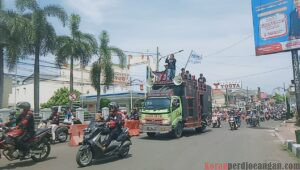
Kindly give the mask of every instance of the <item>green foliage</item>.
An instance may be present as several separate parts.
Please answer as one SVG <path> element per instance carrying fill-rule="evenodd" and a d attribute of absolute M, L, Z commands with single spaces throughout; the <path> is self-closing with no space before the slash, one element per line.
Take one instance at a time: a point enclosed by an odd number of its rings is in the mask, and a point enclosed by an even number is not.
<path fill-rule="evenodd" d="M 275 93 L 275 94 L 272 98 L 274 99 L 276 104 L 280 104 L 284 102 L 286 100 L 284 99 L 285 97 L 277 93 Z"/>
<path fill-rule="evenodd" d="M 96 54 L 97 44 L 97 42 L 93 35 L 84 33 L 82 33 L 79 29 L 80 18 L 79 15 L 72 14 L 70 18 L 70 21 L 69 28 L 71 32 L 71 36 L 58 36 L 57 41 L 55 53 L 57 57 L 56 56 L 56 61 L 58 65 L 66 64 L 68 60 L 72 59 L 81 61 L 80 62 L 83 66 L 87 65 L 93 55 Z"/>
<path fill-rule="evenodd" d="M 63 87 L 54 92 L 54 95 L 45 103 L 41 104 L 41 107 L 44 108 L 50 108 L 54 106 L 68 105 L 70 101 L 69 98 L 70 91 L 69 90 L 67 87 Z M 76 101 L 79 101 L 80 97 L 80 92 L 75 90 L 73 92 L 75 93 L 77 97 Z"/>
<path fill-rule="evenodd" d="M 108 104 L 112 101 L 106 98 L 101 98 L 100 103 L 100 107 L 101 109 L 105 107 L 108 107 Z"/>
<path fill-rule="evenodd" d="M 108 87 L 112 83 L 114 78 L 114 74 L 112 58 L 112 54 L 115 54 L 119 59 L 119 63 L 118 65 L 123 69 L 126 65 L 126 56 L 121 49 L 117 48 L 118 47 L 109 46 L 109 36 L 107 32 L 103 31 L 99 37 L 100 41 L 100 46 L 99 44 L 98 51 L 99 59 L 95 62 L 93 63 L 92 68 L 90 75 L 91 80 L 92 82 L 92 86 L 96 89 L 97 93 L 97 100 L 100 98 L 100 85 L 103 84 Z M 104 82 L 102 84 L 100 81 L 101 74 L 104 78 Z M 98 109 L 100 107 L 97 101 L 97 107 Z"/>

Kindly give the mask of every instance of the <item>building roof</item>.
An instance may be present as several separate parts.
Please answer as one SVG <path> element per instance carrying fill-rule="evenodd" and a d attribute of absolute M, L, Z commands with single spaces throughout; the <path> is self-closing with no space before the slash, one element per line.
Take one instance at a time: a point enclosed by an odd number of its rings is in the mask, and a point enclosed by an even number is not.
<path fill-rule="evenodd" d="M 105 97 L 105 98 L 113 100 L 114 99 L 120 99 L 124 98 L 122 99 L 130 98 L 131 96 L 131 95 L 130 91 L 126 91 L 128 92 L 111 93 L 105 94 L 101 94 L 100 97 Z M 96 101 L 97 99 L 97 95 L 82 95 L 81 97 L 80 95 L 80 100 L 87 101 Z M 145 94 L 144 92 L 139 92 L 133 91 L 132 94 L 132 98 L 135 99 L 142 98 L 146 95 Z"/>

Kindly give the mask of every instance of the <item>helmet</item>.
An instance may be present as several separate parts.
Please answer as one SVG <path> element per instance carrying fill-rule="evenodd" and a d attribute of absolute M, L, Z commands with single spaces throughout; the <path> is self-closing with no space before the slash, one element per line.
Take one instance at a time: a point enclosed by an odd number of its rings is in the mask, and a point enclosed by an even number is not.
<path fill-rule="evenodd" d="M 52 112 L 58 112 L 58 107 L 52 107 Z"/>
<path fill-rule="evenodd" d="M 16 113 L 16 111 L 14 110 L 12 110 L 8 113 L 11 115 L 15 115 Z"/>
<path fill-rule="evenodd" d="M 17 104 L 17 107 L 20 109 L 29 110 L 31 107 L 30 103 L 26 102 L 21 102 Z"/>
<path fill-rule="evenodd" d="M 119 107 L 119 105 L 115 102 L 111 102 L 111 104 L 110 102 L 108 106 L 109 108 L 110 109 L 118 109 Z"/>

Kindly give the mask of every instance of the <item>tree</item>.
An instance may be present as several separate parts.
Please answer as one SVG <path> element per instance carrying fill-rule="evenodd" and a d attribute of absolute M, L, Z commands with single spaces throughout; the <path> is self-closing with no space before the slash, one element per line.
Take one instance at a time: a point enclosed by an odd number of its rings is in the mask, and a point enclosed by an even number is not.
<path fill-rule="evenodd" d="M 275 94 L 272 98 L 274 99 L 276 104 L 280 104 L 284 102 L 285 100 L 285 96 L 283 96 L 277 93 L 275 93 Z"/>
<path fill-rule="evenodd" d="M 70 92 L 68 88 L 66 86 L 55 91 L 53 96 L 45 103 L 41 104 L 41 107 L 44 108 L 50 108 L 54 106 L 59 106 L 66 105 L 70 102 L 69 97 Z M 80 93 L 80 92 L 76 90 L 72 91 L 76 94 L 77 98 L 75 101 L 79 101 Z"/>
<path fill-rule="evenodd" d="M 28 37 L 28 43 L 26 43 L 26 54 L 30 55 L 34 55 L 35 60 L 34 63 L 34 112 L 37 113 L 39 112 L 39 80 L 40 70 L 39 66 L 40 56 L 48 54 L 49 52 L 53 52 L 55 47 L 56 34 L 54 29 L 52 25 L 47 21 L 47 17 L 56 17 L 65 25 L 67 19 L 67 15 L 64 10 L 64 9 L 59 6 L 55 5 L 49 5 L 43 8 L 39 6 L 36 0 L 16 0 L 16 6 L 24 15 L 29 20 L 31 25 L 31 29 L 24 30 L 24 34 Z"/>
<path fill-rule="evenodd" d="M 0 108 L 2 108 L 3 99 L 3 95 L 2 91 L 4 90 L 4 59 L 5 61 L 6 59 L 9 70 L 12 70 L 15 66 L 18 60 L 24 57 L 22 57 L 24 41 L 24 37 L 25 37 L 23 33 L 24 30 L 28 29 L 28 23 L 26 19 L 20 15 L 12 11 L 5 11 L 3 6 L 3 2 L 4 1 L 0 0 L 0 92 L 1 90 L 0 97 Z"/>
<path fill-rule="evenodd" d="M 100 96 L 101 90 L 100 92 L 101 86 L 101 74 L 103 74 L 104 80 L 103 84 L 107 87 L 108 86 L 113 83 L 114 75 L 114 71 L 112 67 L 113 65 L 112 58 L 112 54 L 114 54 L 119 57 L 118 58 L 119 63 L 117 64 L 122 68 L 124 68 L 126 64 L 126 56 L 121 49 L 118 48 L 113 46 L 109 46 L 109 36 L 107 32 L 106 31 L 102 31 L 101 35 L 99 36 L 100 42 L 100 44 L 98 48 L 98 56 L 99 56 L 98 60 L 93 63 L 91 71 L 90 76 L 92 82 L 92 86 L 96 89 L 97 93 L 97 98 L 96 109 L 99 110 L 100 108 L 100 104 L 99 106 L 100 100 Z"/>
<path fill-rule="evenodd" d="M 108 106 L 111 101 L 112 100 L 110 100 L 106 98 L 101 98 L 100 103 L 100 109 L 105 108 L 103 107 L 108 107 Z"/>
<path fill-rule="evenodd" d="M 69 28 L 71 31 L 71 36 L 59 36 L 57 39 L 57 45 L 55 53 L 57 57 L 56 56 L 56 61 L 58 65 L 66 64 L 69 59 L 70 61 L 70 93 L 73 93 L 73 69 L 74 61 L 79 60 L 82 67 L 86 66 L 90 60 L 93 55 L 96 54 L 97 48 L 97 42 L 93 35 L 89 34 L 83 33 L 79 30 L 80 16 L 75 14 L 72 14 L 70 18 L 69 24 Z M 71 109 L 72 107 L 72 101 L 71 103 Z"/>

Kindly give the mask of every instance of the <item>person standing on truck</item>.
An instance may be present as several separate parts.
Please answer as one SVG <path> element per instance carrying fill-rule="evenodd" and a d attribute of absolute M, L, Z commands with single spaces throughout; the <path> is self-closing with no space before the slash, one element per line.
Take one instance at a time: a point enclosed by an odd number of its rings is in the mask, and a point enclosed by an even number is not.
<path fill-rule="evenodd" d="M 175 76 L 176 66 L 176 60 L 174 54 L 171 54 L 170 57 L 165 60 L 165 64 L 166 63 L 168 64 L 167 79 L 168 80 L 173 80 Z"/>
<path fill-rule="evenodd" d="M 186 80 L 187 78 L 185 70 L 185 68 L 183 68 L 182 67 L 181 72 L 180 74 L 183 80 Z"/>
<path fill-rule="evenodd" d="M 202 84 L 206 83 L 206 79 L 201 72 L 199 79 L 198 77 L 198 83 L 204 83 Z"/>
<path fill-rule="evenodd" d="M 168 68 L 168 64 L 163 65 L 165 66 L 165 71 L 162 72 L 160 76 L 160 81 L 165 81 L 169 78 L 167 78 Z"/>

